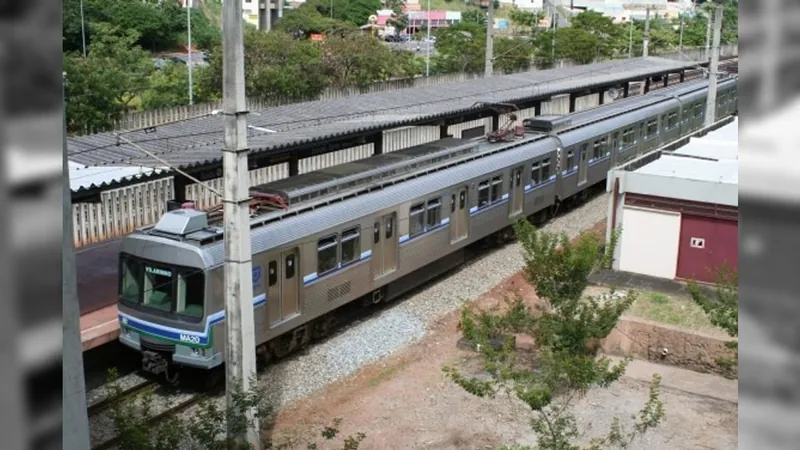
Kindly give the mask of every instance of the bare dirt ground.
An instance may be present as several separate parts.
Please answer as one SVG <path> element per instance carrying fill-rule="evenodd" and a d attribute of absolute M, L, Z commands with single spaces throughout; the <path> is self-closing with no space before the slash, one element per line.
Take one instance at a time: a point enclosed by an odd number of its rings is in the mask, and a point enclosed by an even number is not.
<path fill-rule="evenodd" d="M 349 379 L 330 385 L 318 394 L 298 401 L 281 411 L 276 421 L 273 437 L 302 439 L 310 429 L 320 429 L 336 418 L 343 418 L 340 437 L 363 432 L 367 435 L 361 449 L 493 449 L 516 443 L 530 445 L 536 442 L 529 425 L 530 411 L 516 399 L 505 395 L 492 399 L 480 399 L 469 394 L 444 377 L 442 366 L 455 365 L 468 374 L 479 375 L 480 366 L 475 353 L 460 349 L 457 344 L 461 334 L 458 329 L 459 315 L 457 311 L 440 319 L 429 331 L 426 337 L 402 352 L 363 369 Z M 717 377 L 639 361 L 629 367 L 626 377 L 610 388 L 592 390 L 575 404 L 573 410 L 587 439 L 607 432 L 612 418 L 617 416 L 625 423 L 647 402 L 648 384 L 654 372 L 662 373 L 662 398 L 668 416 L 663 424 L 634 447 L 645 449 L 737 449 L 737 382 Z M 509 293 L 519 293 L 525 298 L 535 299 L 534 289 L 518 273 L 473 303 L 481 308 L 499 305 Z M 319 448 L 342 448 L 340 440 L 330 445 L 324 444 Z"/>

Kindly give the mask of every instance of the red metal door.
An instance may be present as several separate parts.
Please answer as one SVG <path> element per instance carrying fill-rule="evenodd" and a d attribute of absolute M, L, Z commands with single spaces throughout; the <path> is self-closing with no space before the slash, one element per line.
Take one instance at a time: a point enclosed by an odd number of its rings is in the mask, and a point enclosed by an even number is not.
<path fill-rule="evenodd" d="M 724 265 L 729 269 L 738 269 L 738 225 L 736 221 L 725 220 L 682 214 L 679 250 L 677 269 L 677 277 L 683 279 L 694 279 L 699 281 L 716 282 L 719 269 Z"/>

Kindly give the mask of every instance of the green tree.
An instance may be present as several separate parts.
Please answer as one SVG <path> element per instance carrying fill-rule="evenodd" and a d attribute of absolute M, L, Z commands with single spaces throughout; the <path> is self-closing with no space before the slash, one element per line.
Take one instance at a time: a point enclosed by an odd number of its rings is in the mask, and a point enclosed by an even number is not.
<path fill-rule="evenodd" d="M 358 27 L 367 23 L 369 16 L 375 14 L 377 10 L 381 9 L 381 0 L 309 0 L 297 10 L 305 8 L 310 8 L 315 10 L 325 17 L 348 23 L 354 26 Z"/>
<path fill-rule="evenodd" d="M 690 294 L 693 299 L 704 311 L 709 318 L 712 324 L 723 329 L 732 337 L 738 339 L 738 271 L 724 268 L 719 273 L 715 288 L 716 298 L 714 299 L 708 297 L 695 281 L 690 281 L 688 285 Z M 730 359 L 721 359 L 717 362 L 732 375 L 738 365 L 738 341 L 734 339 L 728 342 L 727 346 L 734 351 L 734 357 Z"/>
<path fill-rule="evenodd" d="M 315 42 L 294 39 L 288 34 L 281 32 L 266 33 L 251 29 L 246 29 L 244 34 L 245 56 L 245 78 L 247 95 L 252 98 L 288 101 L 312 99 L 319 95 L 328 86 L 328 81 L 324 73 L 320 49 Z M 199 74 L 199 84 L 205 95 L 215 98 L 220 98 L 222 93 L 222 49 L 217 47 L 210 54 L 209 67 Z"/>
<path fill-rule="evenodd" d="M 485 61 L 485 50 L 486 40 L 485 31 L 479 24 L 462 22 L 458 24 L 444 28 L 437 29 L 435 33 L 437 54 L 432 57 L 432 64 L 436 72 L 441 73 L 459 72 L 476 73 L 483 72 Z"/>
<path fill-rule="evenodd" d="M 311 34 L 336 34 L 336 32 L 342 30 L 353 31 L 357 30 L 355 25 L 348 22 L 330 18 L 324 15 L 310 3 L 306 3 L 295 9 L 287 11 L 282 19 L 280 19 L 276 25 L 276 30 L 283 31 L 296 36 L 307 36 Z"/>
<path fill-rule="evenodd" d="M 533 32 L 537 28 L 540 21 L 545 17 L 545 13 L 542 11 L 531 11 L 521 10 L 514 6 L 509 13 L 509 17 L 513 25 L 518 28 L 524 29 L 527 31 Z"/>
<path fill-rule="evenodd" d="M 486 13 L 478 9 L 471 9 L 473 10 L 464 11 L 462 14 L 462 18 L 461 23 L 470 24 L 476 24 L 481 27 L 486 27 L 487 21 L 487 17 Z"/>
<path fill-rule="evenodd" d="M 141 107 L 146 110 L 180 106 L 189 104 L 188 89 L 188 68 L 186 64 L 172 62 L 168 62 L 161 69 L 157 70 L 150 76 L 147 89 L 141 95 Z M 198 103 L 209 101 L 208 93 L 202 89 L 198 80 L 206 69 L 201 67 L 195 67 L 193 75 L 193 102 Z"/>
<path fill-rule="evenodd" d="M 618 233 L 614 234 L 604 253 L 601 238 L 593 233 L 582 234 L 574 244 L 565 236 L 538 231 L 525 220 L 515 223 L 515 231 L 523 250 L 526 278 L 534 286 L 541 305 L 535 308 L 528 305 L 520 298 L 510 301 L 506 311 L 478 311 L 468 308 L 462 310 L 461 326 L 465 339 L 477 348 L 483 359 L 483 367 L 490 377 L 489 381 L 466 377 L 453 367 L 444 367 L 445 375 L 469 392 L 480 397 L 490 397 L 502 392 L 513 393 L 533 411 L 532 427 L 537 436 L 537 448 L 551 450 L 578 450 L 577 439 L 580 435 L 576 419 L 569 411 L 572 401 L 594 387 L 608 387 L 623 375 L 629 359 L 614 366 L 606 357 L 597 357 L 600 342 L 611 332 L 622 314 L 635 301 L 635 295 L 630 293 L 622 299 L 601 299 L 583 296 L 590 274 L 595 270 L 609 265 Z M 655 376 L 650 387 L 650 397 L 629 432 L 615 418 L 608 434 L 593 440 L 588 448 L 597 450 L 611 446 L 626 448 L 637 438 L 658 425 L 664 416 L 663 406 L 659 398 L 660 377 Z M 514 335 L 526 335 L 533 338 L 536 359 L 533 365 L 516 350 Z"/>
<path fill-rule="evenodd" d="M 503 73 L 512 73 L 521 71 L 530 68 L 532 52 L 533 47 L 531 42 L 519 39 L 500 37 L 494 38 L 494 69 Z"/>
<path fill-rule="evenodd" d="M 91 27 L 94 38 L 88 50 L 88 58 L 83 58 L 79 53 L 71 52 L 64 56 L 64 69 L 67 74 L 66 96 L 68 129 L 72 133 L 86 130 L 103 131 L 108 129 L 121 117 L 122 113 L 133 108 L 132 103 L 148 86 L 149 77 L 155 70 L 155 66 L 144 50 L 135 44 L 139 37 L 136 31 L 121 29 L 108 24 L 96 23 Z"/>
<path fill-rule="evenodd" d="M 392 26 L 398 32 L 399 32 L 407 28 L 409 21 L 408 16 L 404 13 L 405 5 L 405 0 L 382 0 L 383 7 L 392 11 L 392 14 L 387 21 L 387 25 Z"/>

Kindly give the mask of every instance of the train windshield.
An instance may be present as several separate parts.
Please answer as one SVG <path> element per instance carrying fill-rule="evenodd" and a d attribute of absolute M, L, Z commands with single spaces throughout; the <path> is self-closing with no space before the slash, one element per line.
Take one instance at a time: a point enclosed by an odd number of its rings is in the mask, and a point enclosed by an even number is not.
<path fill-rule="evenodd" d="M 153 263 L 123 254 L 121 258 L 121 276 L 120 297 L 122 302 L 135 308 L 145 310 L 159 314 L 197 322 L 204 316 L 204 274 L 202 269 L 177 267 Z"/>

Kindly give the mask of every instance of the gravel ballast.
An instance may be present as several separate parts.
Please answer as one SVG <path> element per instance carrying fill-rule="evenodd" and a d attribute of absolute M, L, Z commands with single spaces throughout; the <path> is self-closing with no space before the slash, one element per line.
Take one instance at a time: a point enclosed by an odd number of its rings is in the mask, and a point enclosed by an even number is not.
<path fill-rule="evenodd" d="M 459 308 L 466 302 L 474 299 L 522 269 L 524 263 L 520 245 L 515 242 L 473 261 L 457 271 L 429 284 L 422 289 L 402 299 L 393 307 L 349 327 L 328 340 L 311 346 L 307 351 L 272 366 L 260 377 L 272 404 L 280 406 L 316 392 L 328 384 L 345 378 L 364 366 L 401 349 L 424 336 L 426 328 L 443 316 Z M 563 232 L 572 238 L 605 218 L 607 208 L 607 195 L 600 195 L 568 213 L 554 219 L 544 225 L 543 229 L 550 232 Z"/>

